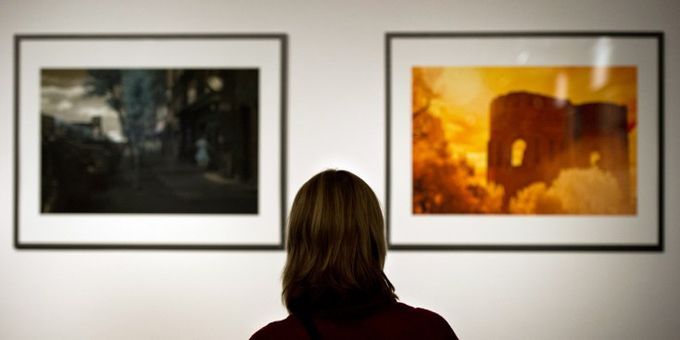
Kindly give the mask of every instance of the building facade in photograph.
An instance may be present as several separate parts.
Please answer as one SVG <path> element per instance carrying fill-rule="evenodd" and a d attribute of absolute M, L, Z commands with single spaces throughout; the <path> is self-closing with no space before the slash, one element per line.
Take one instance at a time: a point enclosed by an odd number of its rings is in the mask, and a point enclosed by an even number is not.
<path fill-rule="evenodd" d="M 595 166 L 614 175 L 625 196 L 630 197 L 630 176 L 627 111 L 626 106 L 605 102 L 598 102 L 575 105 L 569 101 L 527 92 L 513 92 L 496 98 L 492 102 L 490 112 L 490 137 L 488 145 L 488 181 L 502 185 L 505 191 L 504 206 L 521 189 L 535 182 L 549 183 L 557 177 L 562 169 Z"/>

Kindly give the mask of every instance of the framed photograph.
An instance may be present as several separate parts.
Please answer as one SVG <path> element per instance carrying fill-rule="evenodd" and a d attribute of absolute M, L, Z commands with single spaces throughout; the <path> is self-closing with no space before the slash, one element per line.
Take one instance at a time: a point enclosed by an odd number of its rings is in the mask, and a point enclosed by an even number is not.
<path fill-rule="evenodd" d="M 663 32 L 479 32 L 474 33 L 390 33 L 386 34 L 387 188 L 386 206 L 388 241 L 391 249 L 418 250 L 616 250 L 663 251 Z"/>
<path fill-rule="evenodd" d="M 15 247 L 20 248 L 103 249 L 282 249 L 285 201 L 285 150 L 287 37 L 283 34 L 203 34 L 169 35 L 15 35 Z"/>

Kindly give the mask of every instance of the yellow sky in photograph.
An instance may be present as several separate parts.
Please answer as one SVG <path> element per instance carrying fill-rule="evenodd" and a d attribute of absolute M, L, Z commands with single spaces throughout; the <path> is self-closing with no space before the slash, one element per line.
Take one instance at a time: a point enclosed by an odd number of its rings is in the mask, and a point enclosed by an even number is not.
<path fill-rule="evenodd" d="M 489 114 L 490 104 L 494 98 L 512 92 L 525 91 L 567 100 L 577 105 L 589 102 L 604 101 L 628 106 L 628 122 L 636 122 L 637 110 L 636 96 L 637 92 L 636 68 L 631 66 L 603 67 L 422 67 L 418 70 L 423 72 L 425 83 L 435 92 L 435 98 L 431 101 L 430 112 L 442 120 L 453 157 L 465 156 L 476 169 L 479 177 L 486 177 L 486 150 L 489 137 Z M 631 159 L 635 161 L 636 129 L 629 134 L 631 144 Z"/>

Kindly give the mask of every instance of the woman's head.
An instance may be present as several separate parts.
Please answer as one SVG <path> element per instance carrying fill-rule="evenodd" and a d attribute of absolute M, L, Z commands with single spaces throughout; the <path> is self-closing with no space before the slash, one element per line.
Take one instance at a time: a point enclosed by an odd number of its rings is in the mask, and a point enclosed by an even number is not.
<path fill-rule="evenodd" d="M 360 304 L 368 300 L 394 300 L 393 287 L 384 275 L 382 270 L 386 253 L 386 245 L 383 216 L 376 196 L 367 184 L 354 174 L 341 170 L 327 170 L 316 175 L 304 184 L 295 197 L 289 218 L 287 241 L 288 256 L 283 276 L 283 299 L 290 312 L 306 312 L 337 308 L 354 304 Z"/>

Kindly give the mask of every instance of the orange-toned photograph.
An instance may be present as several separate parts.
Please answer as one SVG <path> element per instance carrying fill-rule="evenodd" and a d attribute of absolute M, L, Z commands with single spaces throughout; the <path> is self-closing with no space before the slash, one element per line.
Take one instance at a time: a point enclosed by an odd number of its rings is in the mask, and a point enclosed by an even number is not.
<path fill-rule="evenodd" d="M 414 214 L 494 214 L 637 215 L 637 68 L 633 66 L 533 66 L 529 67 L 412 67 L 412 146 L 413 186 L 412 206 Z"/>

